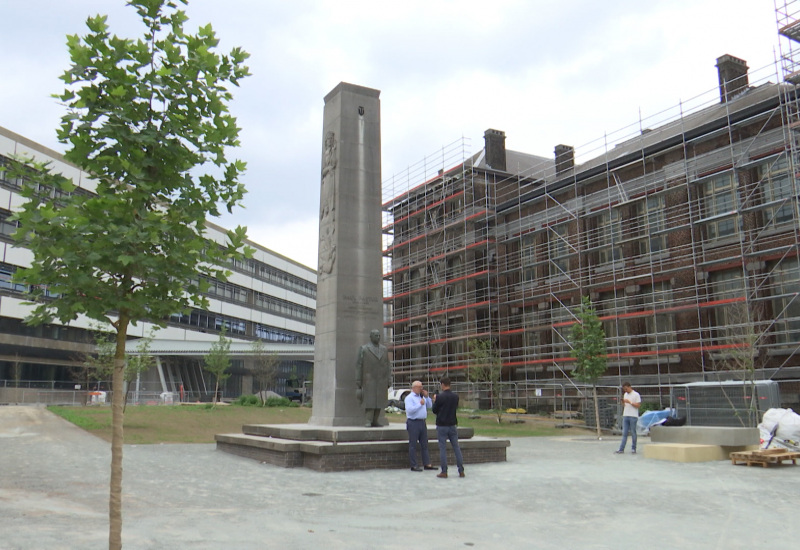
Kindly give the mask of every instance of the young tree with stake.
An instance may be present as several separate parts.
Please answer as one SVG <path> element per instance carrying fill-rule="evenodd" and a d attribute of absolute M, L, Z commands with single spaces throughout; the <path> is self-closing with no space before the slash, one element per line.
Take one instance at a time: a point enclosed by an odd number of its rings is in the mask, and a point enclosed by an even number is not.
<path fill-rule="evenodd" d="M 145 28 L 141 39 L 124 39 L 111 34 L 105 16 L 89 17 L 87 35 L 66 38 L 72 64 L 61 77 L 67 88 L 57 96 L 67 109 L 57 136 L 67 147 L 64 157 L 92 177 L 96 184 L 95 194 L 75 193 L 75 185 L 62 175 L 49 173 L 47 165 L 28 161 L 18 168 L 24 176 L 23 195 L 28 199 L 16 216 L 21 224 L 14 238 L 33 253 L 32 267 L 16 272 L 16 280 L 32 285 L 31 300 L 37 304 L 28 321 L 41 324 L 54 318 L 66 324 L 80 315 L 113 325 L 115 333 L 112 409 L 113 426 L 109 518 L 109 548 L 121 548 L 121 505 L 125 347 L 129 326 L 143 320 L 162 326 L 172 313 L 207 307 L 205 276 L 225 280 L 226 270 L 222 266 L 245 252 L 245 228 L 239 227 L 227 233 L 228 243 L 208 242 L 205 231 L 206 216 L 218 216 L 220 204 L 230 211 L 242 201 L 245 189 L 238 180 L 246 164 L 227 158 L 228 149 L 237 146 L 239 129 L 226 104 L 233 98 L 229 89 L 250 73 L 244 63 L 249 54 L 236 47 L 227 54 L 214 53 L 219 42 L 209 24 L 191 35 L 183 29 L 188 16 L 176 6 L 187 0 L 131 0 L 127 3 L 138 13 Z M 48 288 L 53 299 L 45 298 L 43 290 Z"/>
<path fill-rule="evenodd" d="M 607 366 L 607 354 L 605 340 L 605 333 L 601 322 L 588 296 L 583 296 L 576 314 L 577 322 L 573 325 L 570 337 L 573 356 L 577 361 L 572 375 L 577 379 L 592 385 L 597 435 L 601 439 L 601 431 L 597 390 L 597 381 L 605 373 Z"/>
<path fill-rule="evenodd" d="M 213 399 L 214 408 L 218 401 L 220 385 L 224 385 L 227 380 L 231 375 L 229 371 L 231 366 L 230 351 L 231 340 L 225 336 L 226 332 L 224 325 L 220 331 L 218 341 L 213 343 L 208 353 L 204 359 L 204 368 L 215 377 L 215 389 Z"/>

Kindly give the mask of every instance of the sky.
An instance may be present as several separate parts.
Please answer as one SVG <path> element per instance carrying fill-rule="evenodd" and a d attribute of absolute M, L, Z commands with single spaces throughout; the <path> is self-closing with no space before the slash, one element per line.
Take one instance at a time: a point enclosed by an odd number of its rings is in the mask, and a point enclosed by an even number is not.
<path fill-rule="evenodd" d="M 470 154 L 483 148 L 483 132 L 489 128 L 505 131 L 507 148 L 550 158 L 557 143 L 580 147 L 632 124 L 718 89 L 716 59 L 726 53 L 746 60 L 751 70 L 775 82 L 778 39 L 773 0 L 573 0 L 567 3 L 550 0 L 316 0 L 189 0 L 187 31 L 211 23 L 220 40 L 219 53 L 238 46 L 250 53 L 248 63 L 252 76 L 242 81 L 229 107 L 241 126 L 241 148 L 232 155 L 248 163 L 242 181 L 248 189 L 242 208 L 214 222 L 224 227 L 247 226 L 250 240 L 316 269 L 319 194 L 324 96 L 342 81 L 381 90 L 382 179 L 386 180 L 454 141 L 466 139 Z M 144 31 L 134 10 L 119 0 L 0 0 L 3 21 L 0 39 L 0 126 L 62 153 L 65 149 L 54 133 L 65 110 L 51 95 L 64 89 L 59 77 L 69 64 L 65 36 L 86 33 L 86 17 L 106 13 L 112 34 L 137 39 Z"/>

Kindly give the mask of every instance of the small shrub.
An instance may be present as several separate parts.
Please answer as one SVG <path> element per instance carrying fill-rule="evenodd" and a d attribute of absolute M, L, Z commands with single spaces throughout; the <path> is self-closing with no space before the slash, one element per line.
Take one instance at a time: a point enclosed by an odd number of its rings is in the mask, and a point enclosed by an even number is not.
<path fill-rule="evenodd" d="M 299 407 L 299 404 L 292 401 L 285 397 L 269 397 L 264 404 L 264 406 L 269 407 Z"/>
<path fill-rule="evenodd" d="M 640 416 L 644 413 L 648 411 L 657 411 L 661 409 L 657 403 L 647 402 L 642 402 L 639 408 L 639 414 Z"/>
<path fill-rule="evenodd" d="M 244 406 L 256 406 L 260 404 L 259 398 L 255 395 L 243 395 L 233 402 L 237 405 Z"/>

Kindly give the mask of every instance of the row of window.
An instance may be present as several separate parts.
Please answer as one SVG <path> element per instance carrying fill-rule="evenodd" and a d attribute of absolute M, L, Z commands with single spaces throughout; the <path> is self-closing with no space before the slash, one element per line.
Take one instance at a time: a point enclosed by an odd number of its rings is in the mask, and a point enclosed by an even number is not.
<path fill-rule="evenodd" d="M 589 252 L 595 252 L 596 264 L 609 264 L 623 257 L 623 243 L 625 239 L 637 239 L 634 252 L 642 256 L 667 250 L 666 230 L 681 223 L 678 218 L 686 219 L 686 203 L 669 209 L 666 202 L 666 191 L 634 202 L 620 205 L 586 218 L 585 235 Z M 734 236 L 738 231 L 739 219 L 737 215 L 741 209 L 754 202 L 755 193 L 751 190 L 746 198 L 738 179 L 731 170 L 698 182 L 694 190 L 696 197 L 693 204 L 687 206 L 695 212 L 688 212 L 701 224 L 706 242 L 712 242 Z M 792 222 L 796 218 L 797 199 L 789 175 L 786 156 L 780 156 L 766 162 L 748 172 L 756 178 L 759 192 L 758 201 L 762 215 L 761 228 L 778 228 Z M 520 247 L 520 261 L 523 266 L 531 266 L 546 259 L 550 265 L 550 276 L 569 273 L 569 257 L 577 251 L 576 246 L 570 241 L 569 220 L 550 226 L 542 231 L 522 236 Z M 525 279 L 531 279 L 536 275 L 531 271 Z"/>
<path fill-rule="evenodd" d="M 232 261 L 230 267 L 235 271 L 249 275 L 269 283 L 304 295 L 312 298 L 316 298 L 317 287 L 316 284 L 276 268 L 270 265 L 254 259 L 237 260 Z"/>
<path fill-rule="evenodd" d="M 250 290 L 233 284 L 212 279 L 206 279 L 209 285 L 207 295 L 224 300 L 244 304 L 282 316 L 301 320 L 313 324 L 315 320 L 315 310 L 255 291 Z"/>
<path fill-rule="evenodd" d="M 27 294 L 32 286 L 22 283 L 16 282 L 12 282 L 12 276 L 16 273 L 17 267 L 9 264 L 0 263 L 0 289 L 18 294 Z M 52 292 L 47 288 L 44 289 L 44 297 L 56 298 L 59 294 Z"/>
<path fill-rule="evenodd" d="M 190 313 L 184 314 L 173 314 L 170 318 L 171 322 L 180 325 L 193 327 L 203 330 L 208 329 L 220 332 L 224 327 L 228 334 L 247 336 L 253 336 L 267 341 L 274 342 L 300 344 L 314 344 L 313 336 L 231 317 L 199 310 L 195 310 Z"/>
<path fill-rule="evenodd" d="M 232 263 L 231 267 L 235 270 L 254 276 L 264 281 L 299 293 L 314 298 L 316 297 L 316 284 L 278 269 L 262 262 L 252 259 L 247 260 L 237 260 Z M 14 191 L 21 191 L 23 182 L 22 178 L 11 178 L 6 167 L 13 161 L 0 155 L 0 185 Z M 39 191 L 56 198 L 71 194 L 43 186 Z M 72 192 L 86 194 L 85 190 L 77 188 Z M 0 230 L 8 230 L 12 232 L 10 227 L 0 227 Z M 7 234 L 3 231 L 0 235 Z"/>
<path fill-rule="evenodd" d="M 21 191 L 26 179 L 22 177 L 11 176 L 8 168 L 13 161 L 6 157 L 0 155 L 0 187 L 4 187 L 13 191 Z M 74 194 L 89 195 L 89 192 L 81 188 L 77 187 L 68 192 L 45 185 L 37 184 L 36 192 L 41 196 L 53 198 L 57 200 L 63 197 L 67 197 Z"/>
<path fill-rule="evenodd" d="M 282 329 L 254 323 L 218 314 L 196 310 L 188 314 L 176 314 L 170 317 L 170 321 L 177 324 L 194 327 L 203 330 L 208 329 L 219 331 L 224 327 L 227 333 L 238 335 L 253 336 L 273 342 L 308 344 L 313 344 L 313 336 Z M 12 282 L 11 278 L 16 271 L 16 267 L 8 264 L 0 263 L 0 290 L 10 291 L 16 294 L 27 294 L 30 286 L 20 283 Z M 44 295 L 52 297 L 58 296 L 47 291 Z"/>
<path fill-rule="evenodd" d="M 709 343 L 728 343 L 742 341 L 748 331 L 767 330 L 776 344 L 784 345 L 800 343 L 800 261 L 794 257 L 767 266 L 768 276 L 762 275 L 755 277 L 751 274 L 747 281 L 741 268 L 722 270 L 708 273 L 708 295 L 701 300 L 708 305 L 701 310 L 710 317 L 703 338 Z M 644 286 L 633 296 L 616 294 L 612 291 L 600 293 L 594 303 L 599 316 L 606 319 L 602 322 L 610 349 L 631 347 L 630 338 L 638 334 L 645 337 L 648 345 L 663 349 L 675 346 L 678 341 L 674 295 L 676 291 L 667 280 Z M 511 328 L 526 328 L 524 347 L 542 345 L 542 334 L 554 332 L 553 343 L 566 353 L 569 327 L 575 320 L 573 308 L 555 303 L 553 308 L 526 307 L 524 311 L 520 308 L 512 308 Z M 757 312 L 769 306 L 769 326 L 754 329 L 758 324 Z M 630 331 L 631 323 L 643 322 L 642 332 Z M 755 279 L 760 280 L 757 294 L 753 287 Z M 635 313 L 644 311 L 649 312 L 638 318 Z M 759 345 L 766 345 L 766 339 L 760 338 Z M 629 315 L 619 317 L 621 311 Z"/>

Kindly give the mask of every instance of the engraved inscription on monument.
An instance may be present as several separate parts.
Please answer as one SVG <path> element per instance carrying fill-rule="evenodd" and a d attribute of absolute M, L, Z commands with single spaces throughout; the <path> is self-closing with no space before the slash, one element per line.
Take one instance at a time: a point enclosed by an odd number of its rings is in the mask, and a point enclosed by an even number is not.
<path fill-rule="evenodd" d="M 380 304 L 381 300 L 374 296 L 346 295 L 342 297 L 340 304 L 341 311 L 348 314 L 355 315 L 364 315 L 373 313 L 376 304 Z"/>

